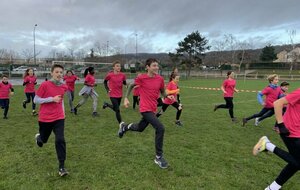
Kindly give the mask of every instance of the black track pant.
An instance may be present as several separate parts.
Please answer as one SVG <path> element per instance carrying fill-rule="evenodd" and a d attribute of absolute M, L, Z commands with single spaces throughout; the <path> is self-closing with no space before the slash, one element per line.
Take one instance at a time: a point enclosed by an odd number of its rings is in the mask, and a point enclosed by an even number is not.
<path fill-rule="evenodd" d="M 175 103 L 171 104 L 173 107 L 177 109 L 176 118 L 176 120 L 179 120 L 181 115 L 182 109 L 179 110 L 179 106 L 180 107 L 178 102 L 173 102 Z M 158 117 L 162 115 L 164 111 L 165 112 L 169 106 L 169 104 L 163 104 L 162 106 L 162 110 L 161 110 L 162 112 L 157 113 L 156 116 Z"/>
<path fill-rule="evenodd" d="M 155 144 L 156 154 L 157 156 L 161 156 L 163 153 L 163 145 L 164 135 L 165 129 L 163 125 L 156 116 L 154 112 L 143 112 L 142 114 L 141 112 L 142 118 L 139 123 L 134 123 L 129 125 L 127 130 L 136 131 L 141 132 L 145 130 L 145 129 L 149 124 L 150 123 L 153 127 L 155 130 Z"/>
<path fill-rule="evenodd" d="M 26 97 L 26 98 L 25 102 L 26 104 L 31 102 L 32 100 L 32 110 L 35 110 L 36 106 L 36 105 L 33 100 L 34 100 L 35 95 L 34 91 L 33 93 L 25 93 Z"/>
<path fill-rule="evenodd" d="M 251 116 L 245 119 L 248 120 L 246 121 L 253 119 L 253 118 L 257 118 L 258 116 L 258 118 L 264 116 L 262 115 L 268 114 L 267 117 L 269 115 L 268 112 L 273 110 L 274 113 L 274 108 L 263 108 L 260 112 Z"/>
<path fill-rule="evenodd" d="M 277 147 L 274 150 L 274 154 L 275 154 L 288 163 L 283 169 L 275 181 L 281 186 L 293 176 L 300 168 L 300 138 L 292 138 L 281 135 L 281 137 L 286 146 L 288 150 L 288 152 L 285 151 Z"/>
<path fill-rule="evenodd" d="M 112 109 L 115 113 L 116 118 L 120 124 L 122 121 L 122 120 L 120 112 L 120 108 L 121 100 L 123 98 L 118 98 L 110 97 L 110 101 L 111 99 L 112 104 L 108 104 L 107 102 L 108 107 Z"/>
<path fill-rule="evenodd" d="M 224 99 L 226 103 L 227 104 L 222 104 L 217 106 L 217 109 L 221 108 L 228 109 L 229 109 L 229 114 L 231 118 L 234 118 L 233 107 L 234 109 L 233 98 L 234 97 L 224 97 Z"/>
<path fill-rule="evenodd" d="M 9 108 L 9 103 L 10 103 L 9 99 L 0 99 L 0 106 L 3 110 L 4 108 L 4 115 L 3 113 L 4 117 L 7 117 L 8 112 Z"/>
<path fill-rule="evenodd" d="M 37 139 L 45 143 L 47 143 L 49 137 L 52 131 L 54 132 L 55 136 L 55 145 L 57 156 L 59 163 L 59 168 L 64 167 L 64 162 L 66 159 L 66 144 L 64 136 L 64 119 L 60 119 L 62 120 L 58 120 L 51 122 L 40 122 L 39 120 L 39 127 L 40 139 Z"/>
<path fill-rule="evenodd" d="M 133 109 L 135 109 L 136 105 L 139 105 L 139 96 L 133 96 Z"/>

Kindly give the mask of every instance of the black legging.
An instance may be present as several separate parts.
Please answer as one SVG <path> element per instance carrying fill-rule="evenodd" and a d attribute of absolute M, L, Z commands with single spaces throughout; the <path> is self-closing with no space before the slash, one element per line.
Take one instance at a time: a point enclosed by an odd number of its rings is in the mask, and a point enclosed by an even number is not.
<path fill-rule="evenodd" d="M 66 144 L 64 136 L 64 119 L 60 119 L 62 120 L 58 120 L 51 122 L 40 122 L 39 120 L 39 131 L 40 135 L 38 141 L 40 141 L 43 143 L 47 143 L 49 137 L 52 131 L 54 132 L 55 136 L 55 145 L 57 156 L 57 158 L 59 162 L 59 166 L 60 168 L 64 167 L 64 163 L 66 159 Z"/>
<path fill-rule="evenodd" d="M 222 104 L 217 106 L 216 109 L 222 108 L 227 109 L 229 109 L 229 113 L 231 118 L 234 118 L 233 107 L 234 109 L 233 98 L 234 97 L 224 97 L 224 99 L 226 102 L 226 104 Z"/>
<path fill-rule="evenodd" d="M 33 93 L 25 93 L 26 97 L 26 100 L 24 101 L 25 103 L 26 104 L 31 102 L 32 100 L 32 110 L 35 110 L 36 106 L 36 105 L 33 100 L 34 100 L 35 95 L 34 91 Z"/>
<path fill-rule="evenodd" d="M 136 105 L 139 105 L 139 96 L 133 96 L 133 109 L 135 109 Z"/>
<path fill-rule="evenodd" d="M 161 156 L 163 153 L 163 142 L 165 129 L 163 125 L 156 116 L 154 112 L 143 112 L 142 114 L 141 112 L 142 118 L 139 123 L 131 124 L 130 124 L 126 130 L 128 130 L 140 132 L 144 131 L 144 130 L 149 124 L 150 123 L 153 127 L 155 130 L 155 144 L 156 154 L 157 156 Z"/>
<path fill-rule="evenodd" d="M 285 151 L 275 146 L 274 153 L 275 154 L 288 163 L 282 170 L 278 177 L 275 179 L 276 183 L 282 186 L 285 182 L 289 180 L 300 168 L 300 138 L 290 138 L 283 135 L 280 136 L 288 149 L 288 152 Z"/>
<path fill-rule="evenodd" d="M 268 114 L 271 113 L 272 113 L 272 109 L 273 111 L 273 115 L 274 113 L 274 108 L 263 108 L 260 112 L 251 116 L 245 119 L 248 120 L 246 121 L 253 119 L 253 118 L 262 117 L 266 114 L 267 114 L 267 117 L 273 116 Z M 266 118 L 265 116 L 264 119 Z"/>
<path fill-rule="evenodd" d="M 171 104 L 173 107 L 177 109 L 176 118 L 176 120 L 179 120 L 181 115 L 182 109 L 179 109 L 180 106 L 178 102 L 173 102 L 175 103 Z M 158 117 L 162 115 L 162 113 L 166 111 L 169 106 L 169 104 L 164 104 L 163 102 L 162 108 L 162 112 L 157 113 L 156 116 Z"/>
<path fill-rule="evenodd" d="M 112 97 L 110 97 L 110 99 L 112 103 L 112 105 L 107 103 L 107 106 L 112 109 L 115 113 L 115 117 L 116 116 L 118 122 L 121 123 L 122 121 L 121 115 L 120 112 L 120 108 L 119 108 L 120 106 L 122 97 L 118 98 Z"/>
<path fill-rule="evenodd" d="M 8 112 L 9 108 L 9 103 L 10 103 L 9 99 L 0 99 L 0 106 L 3 110 L 4 108 L 4 115 L 3 113 L 4 117 L 7 117 Z"/>

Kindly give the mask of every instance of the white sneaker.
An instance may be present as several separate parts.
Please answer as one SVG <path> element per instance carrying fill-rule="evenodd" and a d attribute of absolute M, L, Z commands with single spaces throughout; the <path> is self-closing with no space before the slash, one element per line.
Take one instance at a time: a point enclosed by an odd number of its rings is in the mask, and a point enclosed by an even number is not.
<path fill-rule="evenodd" d="M 260 122 L 259 123 L 259 118 L 255 118 L 255 124 L 253 125 L 258 126 Z"/>

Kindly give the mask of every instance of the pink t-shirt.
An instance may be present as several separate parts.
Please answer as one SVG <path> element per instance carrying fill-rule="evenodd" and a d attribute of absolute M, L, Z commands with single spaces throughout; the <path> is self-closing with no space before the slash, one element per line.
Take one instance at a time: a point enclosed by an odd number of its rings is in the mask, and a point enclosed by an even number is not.
<path fill-rule="evenodd" d="M 69 92 L 70 91 L 74 91 L 75 87 L 75 81 L 79 79 L 76 75 L 70 75 L 72 76 L 65 75 L 63 79 L 68 87 Z"/>
<path fill-rule="evenodd" d="M 140 103 L 140 113 L 149 111 L 155 113 L 157 110 L 157 98 L 159 97 L 160 91 L 164 89 L 164 79 L 159 75 L 155 75 L 152 77 L 150 77 L 146 74 L 140 74 L 135 80 L 135 85 L 139 85 Z"/>
<path fill-rule="evenodd" d="M 170 105 L 177 101 L 177 97 L 178 91 L 177 92 L 169 94 L 168 95 L 173 97 L 174 98 L 173 100 L 167 97 L 163 99 L 165 100 L 163 102 L 166 104 Z M 170 91 L 173 91 L 178 89 L 178 87 L 176 83 L 172 81 L 168 83 L 166 89 Z"/>
<path fill-rule="evenodd" d="M 86 83 L 90 86 L 94 86 L 95 84 L 95 77 L 93 75 L 89 74 L 87 74 L 85 78 L 85 83 Z"/>
<path fill-rule="evenodd" d="M 63 84 L 59 86 L 55 85 L 53 82 L 49 81 L 44 81 L 37 90 L 35 94 L 41 98 L 56 97 L 54 96 L 60 95 L 62 98 L 60 102 L 58 103 L 54 102 L 46 103 L 41 104 L 39 112 L 39 121 L 44 122 L 52 122 L 60 119 L 64 119 L 65 115 L 63 105 L 63 97 L 68 88 L 65 84 Z"/>
<path fill-rule="evenodd" d="M 300 138 L 300 96 L 300 88 L 287 95 L 285 97 L 288 102 L 288 104 L 287 109 L 283 117 L 283 119 L 285 126 L 289 129 L 290 133 L 289 137 L 295 137 Z"/>
<path fill-rule="evenodd" d="M 272 88 L 269 86 L 268 86 L 262 90 L 262 94 L 266 96 L 265 101 L 265 106 L 263 107 L 267 108 L 271 108 L 275 107 L 273 105 L 274 101 L 276 101 L 279 97 L 279 96 L 281 93 L 281 89 L 280 87 Z"/>
<path fill-rule="evenodd" d="M 9 99 L 10 89 L 14 88 L 12 86 L 12 84 L 8 83 L 9 84 L 5 84 L 2 82 L 0 82 L 0 99 Z"/>
<path fill-rule="evenodd" d="M 110 81 L 108 83 L 109 90 L 110 88 L 109 96 L 112 97 L 118 98 L 122 97 L 123 80 L 124 81 L 126 81 L 126 75 L 124 73 L 120 72 L 116 74 L 112 71 L 106 75 L 106 76 L 104 80 Z"/>
<path fill-rule="evenodd" d="M 234 93 L 234 89 L 236 85 L 236 81 L 232 79 L 228 79 L 224 80 L 224 81 L 222 85 L 224 89 L 226 92 L 227 93 L 223 93 L 223 96 L 226 97 L 233 97 Z"/>
<path fill-rule="evenodd" d="M 24 79 L 24 82 L 29 82 L 25 85 L 24 92 L 27 93 L 34 93 L 35 91 L 35 85 L 37 78 L 37 77 L 33 75 L 34 76 L 28 76 L 30 75 L 26 76 Z"/>

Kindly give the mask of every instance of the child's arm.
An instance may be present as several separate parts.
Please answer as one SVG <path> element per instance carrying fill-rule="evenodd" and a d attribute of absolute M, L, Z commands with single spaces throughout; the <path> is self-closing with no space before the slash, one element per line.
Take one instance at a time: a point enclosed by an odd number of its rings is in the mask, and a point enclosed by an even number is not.
<path fill-rule="evenodd" d="M 58 95 L 54 97 L 52 97 L 42 98 L 37 95 L 35 95 L 34 99 L 34 103 L 37 104 L 41 104 L 55 102 L 57 103 L 60 102 L 61 98 L 61 97 L 62 96 Z"/>

